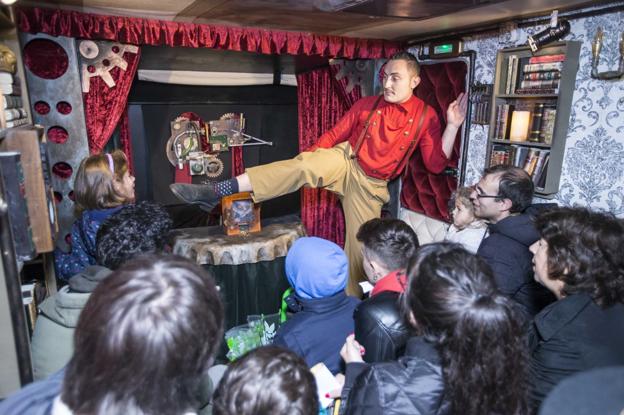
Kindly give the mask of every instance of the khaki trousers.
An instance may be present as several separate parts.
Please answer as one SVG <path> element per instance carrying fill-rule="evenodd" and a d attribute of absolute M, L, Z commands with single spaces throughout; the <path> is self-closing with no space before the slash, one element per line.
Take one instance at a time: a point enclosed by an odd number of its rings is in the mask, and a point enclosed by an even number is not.
<path fill-rule="evenodd" d="M 295 158 L 246 169 L 252 186 L 254 201 L 260 202 L 293 192 L 304 186 L 327 189 L 337 194 L 343 207 L 345 219 L 345 251 L 349 259 L 349 279 L 346 292 L 350 295 L 361 296 L 361 290 L 358 283 L 364 280 L 361 247 L 356 237 L 360 225 L 369 220 L 380 216 L 381 208 L 389 199 L 386 181 L 367 176 L 362 170 L 355 159 L 351 159 L 352 149 L 349 143 L 345 142 L 328 149 L 318 149 L 313 152 L 302 152 Z"/>

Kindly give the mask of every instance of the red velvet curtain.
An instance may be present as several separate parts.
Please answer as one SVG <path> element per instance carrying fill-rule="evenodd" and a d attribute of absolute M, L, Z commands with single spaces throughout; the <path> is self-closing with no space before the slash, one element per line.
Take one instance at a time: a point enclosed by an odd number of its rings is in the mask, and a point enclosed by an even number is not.
<path fill-rule="evenodd" d="M 131 135 L 130 137 L 128 111 L 127 104 L 121 116 L 120 127 L 120 142 L 122 147 L 122 151 L 126 154 L 128 161 L 128 165 L 130 173 L 133 174 L 134 172 L 133 165 L 132 150 Z"/>
<path fill-rule="evenodd" d="M 118 67 L 113 68 L 110 73 L 115 82 L 115 86 L 111 88 L 99 77 L 90 78 L 90 88 L 88 93 L 83 94 L 83 100 L 85 109 L 86 125 L 90 152 L 92 154 L 101 152 L 117 126 L 123 113 L 126 111 L 128 95 L 137 69 L 140 57 L 140 51 L 136 54 L 125 52 L 124 57 L 128 64 L 125 71 Z M 129 134 L 126 127 L 126 134 Z"/>
<path fill-rule="evenodd" d="M 299 146 L 301 150 L 307 149 L 316 142 L 323 133 L 332 127 L 361 95 L 359 87 L 354 88 L 350 93 L 346 92 L 347 79 L 336 80 L 337 66 L 331 66 L 298 75 Z M 321 237 L 333 241 L 339 245 L 344 247 L 344 215 L 338 199 L 333 193 L 322 189 L 312 189 L 302 188 L 301 212 L 302 220 L 308 235 Z"/>
<path fill-rule="evenodd" d="M 368 59 L 388 57 L 402 48 L 402 43 L 375 39 L 361 39 L 296 32 L 292 32 L 262 29 L 186 23 L 119 16 L 111 16 L 47 8 L 17 7 L 16 14 L 19 31 L 31 33 L 44 33 L 54 36 L 62 36 L 87 39 L 108 40 L 137 45 L 164 45 L 174 47 L 203 47 L 268 54 L 317 55 L 328 57 L 339 57 Z"/>

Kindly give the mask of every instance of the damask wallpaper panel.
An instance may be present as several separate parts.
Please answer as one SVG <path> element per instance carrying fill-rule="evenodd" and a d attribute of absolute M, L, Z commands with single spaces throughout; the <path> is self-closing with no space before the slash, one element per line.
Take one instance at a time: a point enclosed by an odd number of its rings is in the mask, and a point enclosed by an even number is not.
<path fill-rule="evenodd" d="M 572 32 L 563 39 L 582 41 L 581 51 L 562 171 L 560 190 L 555 196 L 555 201 L 565 206 L 584 206 L 594 209 L 609 211 L 620 217 L 624 217 L 624 79 L 607 81 L 591 79 L 591 43 L 598 27 L 602 27 L 605 32 L 599 70 L 617 70 L 619 57 L 618 43 L 624 27 L 624 11 L 570 20 Z M 497 49 L 526 44 L 527 36 L 543 30 L 544 26 L 521 28 L 506 26 L 498 32 L 491 32 L 464 38 L 465 50 L 476 50 L 475 82 L 493 83 Z M 469 138 L 464 184 L 471 185 L 478 181 L 485 165 L 488 126 L 472 125 Z M 624 5 L 624 1 L 609 5 Z M 536 202 L 548 201 L 536 197 Z"/>

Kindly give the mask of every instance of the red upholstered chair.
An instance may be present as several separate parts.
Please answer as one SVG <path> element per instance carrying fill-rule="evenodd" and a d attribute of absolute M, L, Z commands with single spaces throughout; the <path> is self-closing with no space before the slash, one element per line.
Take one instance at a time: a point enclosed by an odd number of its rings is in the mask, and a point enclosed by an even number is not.
<path fill-rule="evenodd" d="M 451 194 L 457 187 L 457 179 L 454 175 L 440 174 L 432 174 L 426 170 L 419 152 L 417 150 L 410 160 L 402 177 L 402 184 L 400 196 L 400 202 L 402 207 L 438 220 L 449 221 L 447 204 Z M 442 130 L 446 127 L 446 108 L 461 92 L 466 91 L 466 75 L 468 68 L 465 62 L 457 61 L 431 64 L 421 66 L 421 83 L 416 89 L 416 95 L 435 109 L 441 122 Z M 461 141 L 458 133 L 449 167 L 457 169 L 460 153 Z"/>

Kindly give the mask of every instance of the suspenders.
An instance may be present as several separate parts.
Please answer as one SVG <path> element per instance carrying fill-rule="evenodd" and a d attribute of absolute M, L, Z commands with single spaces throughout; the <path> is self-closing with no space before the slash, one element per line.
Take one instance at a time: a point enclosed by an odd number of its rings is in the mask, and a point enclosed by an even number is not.
<path fill-rule="evenodd" d="M 426 115 L 428 108 L 428 104 L 425 104 L 418 121 L 416 129 L 416 133 L 414 134 L 413 138 L 410 143 L 410 146 L 404 154 L 400 162 L 396 166 L 392 174 L 388 177 L 392 178 L 395 177 L 398 172 L 399 167 L 402 165 L 405 160 L 411 153 L 415 146 L 418 141 L 418 138 L 421 133 L 422 129 L 424 125 L 424 119 Z"/>
<path fill-rule="evenodd" d="M 358 157 L 358 153 L 362 144 L 363 144 L 364 138 L 368 129 L 370 124 L 370 120 L 372 117 L 383 95 L 379 95 L 375 101 L 373 107 L 368 116 L 365 122 L 364 128 L 359 137 L 353 150 L 353 154 L 350 156 L 353 160 Z"/>

